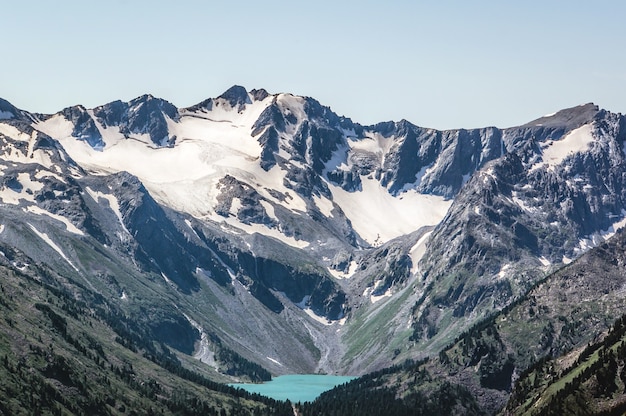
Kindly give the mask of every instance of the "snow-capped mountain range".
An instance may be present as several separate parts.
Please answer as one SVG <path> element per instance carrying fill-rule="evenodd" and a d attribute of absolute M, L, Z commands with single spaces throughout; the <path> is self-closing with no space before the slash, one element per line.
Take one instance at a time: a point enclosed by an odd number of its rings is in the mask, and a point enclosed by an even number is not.
<path fill-rule="evenodd" d="M 472 323 L 507 305 L 552 269 L 569 262 L 607 238 L 626 222 L 626 118 L 589 104 L 563 110 L 518 127 L 441 131 L 418 127 L 405 120 L 364 126 L 336 114 L 312 98 L 233 87 L 218 97 L 184 109 L 147 94 L 129 102 L 116 101 L 90 110 L 78 105 L 51 115 L 31 113 L 0 100 L 0 240 L 105 296 L 114 297 L 133 312 L 147 296 L 165 324 L 152 322 L 163 341 L 176 346 L 181 337 L 188 340 L 185 348 L 211 364 L 212 338 L 276 373 L 324 371 L 357 374 L 391 364 L 395 359 L 419 357 L 436 350 Z"/>

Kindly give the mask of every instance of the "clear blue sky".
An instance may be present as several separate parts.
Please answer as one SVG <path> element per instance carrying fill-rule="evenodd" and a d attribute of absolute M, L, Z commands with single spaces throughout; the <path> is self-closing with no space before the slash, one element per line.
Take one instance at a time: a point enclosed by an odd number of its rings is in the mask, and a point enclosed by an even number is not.
<path fill-rule="evenodd" d="M 592 101 L 610 111 L 626 113 L 626 2 L 621 0 L 571 1 L 368 1 L 280 1 L 207 1 L 111 0 L 106 2 L 81 0 L 33 1 L 5 1 L 0 19 L 2 29 L 1 50 L 0 95 L 22 109 L 49 114 L 78 103 L 90 108 L 117 99 L 128 100 L 148 92 L 183 107 L 220 94 L 233 84 L 314 97 L 338 113 L 364 124 L 404 118 L 421 126 L 439 128 L 496 126 L 505 127 L 520 124 L 556 110 Z"/>

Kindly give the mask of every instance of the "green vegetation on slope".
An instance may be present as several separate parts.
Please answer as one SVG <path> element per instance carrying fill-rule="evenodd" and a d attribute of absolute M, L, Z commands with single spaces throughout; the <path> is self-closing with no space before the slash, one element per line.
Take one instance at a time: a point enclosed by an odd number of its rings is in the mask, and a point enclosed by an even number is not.
<path fill-rule="evenodd" d="M 600 341 L 556 359 L 543 359 L 523 372 L 518 380 L 505 410 L 506 415 L 558 415 L 562 414 L 577 415 L 599 414 L 614 415 L 626 413 L 626 314 L 614 323 L 614 325 L 608 334 Z"/>
<path fill-rule="evenodd" d="M 461 386 L 452 384 L 446 381 L 436 380 L 431 376 L 426 368 L 428 359 L 417 362 L 408 360 L 402 364 L 364 376 L 324 393 L 312 403 L 299 404 L 298 409 L 301 415 L 306 416 L 320 415 L 337 416 L 365 415 L 410 416 L 442 414 L 481 414 L 480 409 L 469 391 Z M 430 386 L 427 393 L 415 391 L 400 399 L 394 387 L 387 385 L 390 379 L 399 384 L 406 381 L 410 385 L 420 384 Z M 411 374 L 411 380 L 399 380 L 403 375 Z"/>
<path fill-rule="evenodd" d="M 87 415 L 195 414 L 200 415 L 293 415 L 290 404 L 247 393 L 210 380 L 204 375 L 188 368 L 181 360 L 183 356 L 149 336 L 150 330 L 99 295 L 77 284 L 72 284 L 51 271 L 31 263 L 21 271 L 9 265 L 13 252 L 4 246 L 0 269 L 0 384 L 0 414 Z"/>
<path fill-rule="evenodd" d="M 346 406 L 340 398 L 348 395 L 358 402 L 352 406 L 362 410 L 361 415 L 383 414 L 376 405 L 365 406 L 372 398 L 393 398 L 394 407 L 420 413 L 427 403 L 438 402 L 439 406 L 454 406 L 439 409 L 436 414 L 474 414 L 478 412 L 494 413 L 503 409 L 509 399 L 516 376 L 536 363 L 544 363 L 569 351 L 580 349 L 592 343 L 623 314 L 623 289 L 626 285 L 626 234 L 622 231 L 608 242 L 591 251 L 573 263 L 538 282 L 522 297 L 509 305 L 499 314 L 485 318 L 463 333 L 439 352 L 438 357 L 412 365 L 396 366 L 382 372 L 374 373 L 321 396 L 313 406 L 322 406 L 325 410 L 319 414 L 333 414 Z M 624 412 L 621 404 L 626 386 L 626 372 L 623 354 L 626 349 L 612 344 L 603 355 L 594 349 L 585 368 L 570 374 L 571 380 L 554 379 L 556 384 L 548 389 L 547 397 L 558 397 L 547 401 L 556 409 L 564 405 L 573 413 Z M 585 390 L 604 397 L 613 405 L 609 406 L 580 405 L 583 401 L 594 402 Z M 580 385 L 593 382 L 584 380 L 599 371 L 600 376 L 594 379 L 595 387 L 583 388 L 581 395 L 571 394 Z M 454 399 L 449 398 L 443 402 L 438 399 L 441 389 L 455 392 Z M 528 385 L 522 385 L 518 396 L 525 398 Z M 518 406 L 529 400 L 520 398 Z M 536 383 L 537 377 L 526 383 Z M 618 377 L 624 372 L 624 380 Z"/>

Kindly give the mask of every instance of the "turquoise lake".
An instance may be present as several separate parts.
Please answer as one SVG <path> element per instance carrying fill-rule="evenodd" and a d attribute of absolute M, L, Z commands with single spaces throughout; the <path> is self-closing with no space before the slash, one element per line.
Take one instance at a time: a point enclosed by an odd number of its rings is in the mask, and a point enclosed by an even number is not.
<path fill-rule="evenodd" d="M 284 375 L 273 378 L 270 382 L 259 384 L 252 384 L 248 383 L 236 384 L 230 384 L 230 386 L 243 389 L 252 393 L 257 393 L 274 399 L 283 401 L 289 399 L 292 403 L 301 402 L 312 401 L 322 393 L 338 385 L 345 383 L 354 379 L 356 377 L 344 376 L 322 375 Z"/>

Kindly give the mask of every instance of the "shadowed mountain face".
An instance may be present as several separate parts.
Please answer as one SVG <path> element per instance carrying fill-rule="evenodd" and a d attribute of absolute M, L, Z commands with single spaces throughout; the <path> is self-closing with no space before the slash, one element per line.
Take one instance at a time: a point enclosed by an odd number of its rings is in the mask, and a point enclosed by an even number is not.
<path fill-rule="evenodd" d="M 385 368 L 402 361 L 436 355 L 469 328 L 521 298 L 550 272 L 570 263 L 614 234 L 626 214 L 625 118 L 590 104 L 564 110 L 518 127 L 439 131 L 402 121 L 363 126 L 337 114 L 313 99 L 234 86 L 223 94 L 188 108 L 177 108 L 164 100 L 147 95 L 128 102 L 116 101 L 90 110 L 78 105 L 51 115 L 32 114 L 0 100 L 0 241 L 30 259 L 11 267 L 43 265 L 89 293 L 108 300 L 124 314 L 137 314 L 150 342 L 169 346 L 213 378 L 249 374 L 263 367 L 272 374 L 323 372 L 357 375 Z M 507 386 L 510 364 L 501 375 L 486 375 L 487 386 Z"/>

